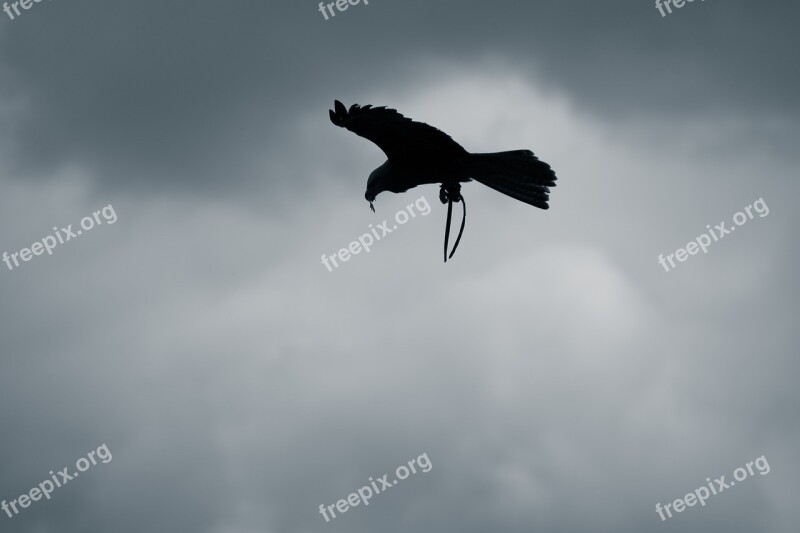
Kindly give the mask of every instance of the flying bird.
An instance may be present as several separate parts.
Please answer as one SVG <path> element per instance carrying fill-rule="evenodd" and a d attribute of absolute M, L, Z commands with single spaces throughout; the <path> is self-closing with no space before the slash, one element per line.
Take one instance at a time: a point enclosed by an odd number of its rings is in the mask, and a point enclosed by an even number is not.
<path fill-rule="evenodd" d="M 392 108 L 354 105 L 347 109 L 340 101 L 335 100 L 334 110 L 328 110 L 333 123 L 375 143 L 387 155 L 387 160 L 369 175 L 365 196 L 373 212 L 376 196 L 385 191 L 401 193 L 422 184 L 440 184 L 440 202 L 448 204 L 444 246 L 444 261 L 453 256 L 463 233 L 466 215 L 465 201 L 461 193 L 461 184 L 474 180 L 518 200 L 541 209 L 548 209 L 549 187 L 555 186 L 556 176 L 549 165 L 541 161 L 529 150 L 519 150 L 491 153 L 470 153 L 445 133 L 427 124 L 410 120 Z M 458 236 L 449 257 L 447 252 L 453 203 L 462 203 L 463 215 Z"/>

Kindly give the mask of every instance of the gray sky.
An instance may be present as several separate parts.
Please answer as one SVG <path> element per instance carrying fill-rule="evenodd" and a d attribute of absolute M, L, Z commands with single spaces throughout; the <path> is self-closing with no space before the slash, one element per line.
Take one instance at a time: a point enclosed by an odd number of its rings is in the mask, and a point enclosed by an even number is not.
<path fill-rule="evenodd" d="M 0 510 L 1 531 L 234 533 L 336 531 L 571 531 L 794 532 L 800 516 L 798 348 L 797 170 L 800 118 L 795 1 L 696 1 L 662 18 L 651 1 L 369 1 L 325 21 L 314 2 L 87 2 L 40 2 L 13 21 L 0 12 L 0 249 L 12 254 L 111 204 L 118 217 L 10 271 L 0 262 L 0 500 L 11 501 L 105 442 L 114 455 L 11 519 Z M 385 159 L 376 146 L 330 124 L 327 111 L 335 100 L 388 106 L 445 130 L 472 152 L 532 148 L 560 177 L 545 213 L 474 183 L 463 186 L 471 208 L 465 235 L 453 262 L 440 263 L 444 213 L 435 185 L 378 197 L 373 215 L 363 197 L 367 175 Z M 423 195 L 433 208 L 331 273 L 319 262 Z M 425 452 L 433 466 L 327 523 L 317 511 Z M 662 523 L 655 509 L 764 454 L 771 468 Z M 762 197 L 769 210 L 668 273 L 656 261 Z"/>

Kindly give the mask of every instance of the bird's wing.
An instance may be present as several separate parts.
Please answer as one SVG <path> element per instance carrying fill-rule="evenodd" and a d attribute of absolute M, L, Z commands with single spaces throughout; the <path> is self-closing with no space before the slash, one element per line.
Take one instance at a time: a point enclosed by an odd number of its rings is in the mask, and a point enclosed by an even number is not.
<path fill-rule="evenodd" d="M 336 99 L 335 110 L 329 110 L 331 121 L 336 125 L 347 129 L 375 143 L 390 159 L 428 152 L 434 152 L 442 155 L 467 153 L 464 149 L 447 134 L 427 124 L 413 121 L 395 110 L 384 107 L 360 106 L 355 104 L 348 109 Z"/>

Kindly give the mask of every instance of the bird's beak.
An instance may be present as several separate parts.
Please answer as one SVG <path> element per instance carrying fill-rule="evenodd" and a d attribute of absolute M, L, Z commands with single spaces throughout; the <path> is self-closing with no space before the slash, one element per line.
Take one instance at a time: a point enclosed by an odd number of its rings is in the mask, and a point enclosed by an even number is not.
<path fill-rule="evenodd" d="M 374 214 L 375 210 L 375 209 L 372 201 L 369 202 L 370 206 L 370 208 Z"/>

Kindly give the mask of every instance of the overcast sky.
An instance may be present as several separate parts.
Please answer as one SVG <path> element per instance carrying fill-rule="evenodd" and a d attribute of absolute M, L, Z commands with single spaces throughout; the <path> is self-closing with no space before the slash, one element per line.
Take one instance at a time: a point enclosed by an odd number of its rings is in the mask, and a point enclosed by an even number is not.
<path fill-rule="evenodd" d="M 110 205 L 115 217 L 13 269 L 0 265 L 0 500 L 12 501 L 105 443 L 113 456 L 10 518 L 0 510 L 0 531 L 33 533 L 478 532 L 797 532 L 800 479 L 798 225 L 800 118 L 797 1 L 695 0 L 663 18 L 650 0 L 525 0 L 369 0 L 325 20 L 313 1 L 87 0 L 39 2 L 13 19 L 0 11 L 0 252 L 15 253 Z M 457 255 L 445 265 L 441 257 L 445 212 L 434 184 L 376 198 L 374 215 L 364 200 L 366 178 L 386 158 L 375 145 L 329 123 L 328 112 L 334 101 L 387 106 L 444 130 L 471 152 L 530 149 L 554 168 L 559 180 L 546 213 L 472 182 L 462 188 L 471 210 Z M 426 452 L 433 465 L 327 523 L 318 511 Z M 320 262 L 422 196 L 432 208 L 331 272 Z M 763 455 L 771 467 L 662 523 L 654 505 L 669 503 Z M 758 200 L 770 209 L 667 273 L 657 261 Z"/>

